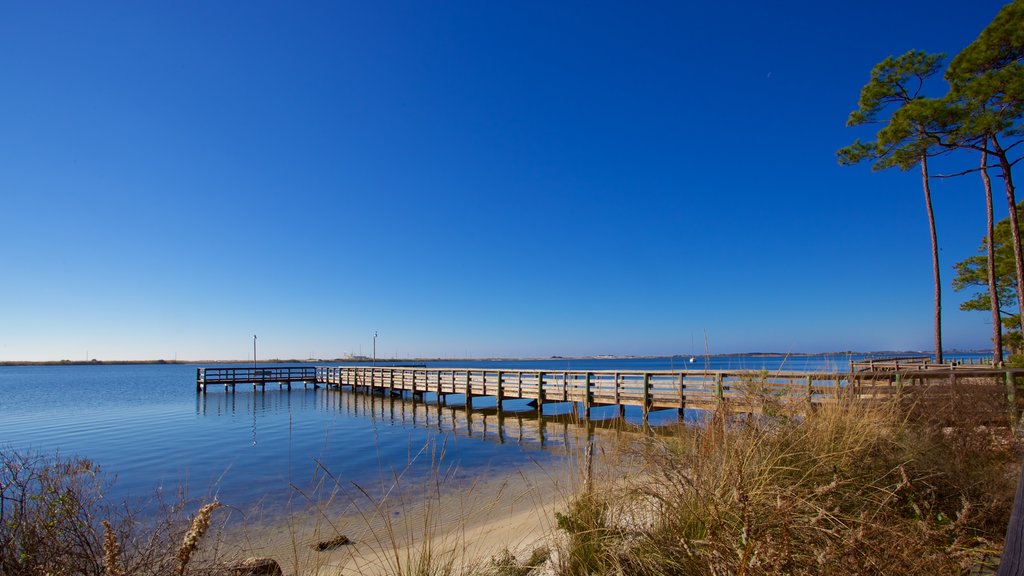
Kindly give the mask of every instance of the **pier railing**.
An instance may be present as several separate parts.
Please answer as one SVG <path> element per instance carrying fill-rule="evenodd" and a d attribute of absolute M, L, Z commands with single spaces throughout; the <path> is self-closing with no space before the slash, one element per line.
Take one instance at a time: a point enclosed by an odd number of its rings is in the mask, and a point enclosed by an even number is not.
<path fill-rule="evenodd" d="M 966 357 L 948 356 L 945 362 L 941 363 L 934 362 L 931 356 L 909 356 L 875 357 L 852 361 L 850 361 L 850 371 L 878 371 L 882 370 L 893 371 L 920 369 L 969 367 L 999 369 L 992 367 L 992 357 L 984 357 L 972 356 Z"/>
<path fill-rule="evenodd" d="M 286 386 L 296 382 L 316 383 L 317 368 L 313 366 L 228 366 L 226 367 L 215 367 L 197 368 L 197 391 L 205 391 L 205 387 L 211 385 L 223 385 L 229 387 L 233 387 L 240 384 L 249 384 L 263 386 L 269 383 L 278 383 Z"/>

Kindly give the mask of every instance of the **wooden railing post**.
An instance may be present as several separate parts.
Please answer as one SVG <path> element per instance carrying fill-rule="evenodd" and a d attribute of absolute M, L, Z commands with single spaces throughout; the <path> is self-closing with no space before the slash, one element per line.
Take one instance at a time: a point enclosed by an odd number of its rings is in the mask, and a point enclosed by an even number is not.
<path fill-rule="evenodd" d="M 616 405 L 621 407 L 620 394 L 620 375 L 617 371 L 614 375 L 614 402 Z"/>
<path fill-rule="evenodd" d="M 648 416 L 651 404 L 650 391 L 650 373 L 645 372 L 643 378 L 643 387 L 642 410 L 642 420 L 645 427 L 648 421 Z"/>
<path fill-rule="evenodd" d="M 813 410 L 813 383 L 812 376 L 809 375 L 805 377 L 805 390 L 807 406 L 809 411 Z"/>
<path fill-rule="evenodd" d="M 678 375 L 679 391 L 679 409 L 678 407 L 680 418 L 684 415 L 686 407 L 685 386 L 685 380 L 684 375 L 681 371 Z"/>
<path fill-rule="evenodd" d="M 724 395 L 723 376 L 720 372 L 715 374 L 715 390 L 716 404 L 720 407 L 724 399 Z"/>
<path fill-rule="evenodd" d="M 1017 411 L 1016 388 L 1015 380 L 1011 371 L 1005 371 L 1005 384 L 1010 413 L 1010 423 L 1012 427 L 1016 427 L 1018 415 Z"/>
<path fill-rule="evenodd" d="M 585 391 L 584 402 L 585 418 L 589 420 L 590 418 L 592 402 L 591 377 L 591 373 L 587 372 L 585 376 Z"/>
<path fill-rule="evenodd" d="M 499 370 L 497 373 L 497 381 L 496 404 L 496 409 L 500 412 L 502 408 L 503 386 L 502 382 L 503 376 L 503 372 Z"/>
<path fill-rule="evenodd" d="M 542 414 L 544 410 L 542 410 L 544 398 L 545 398 L 543 381 L 544 379 L 544 372 L 541 371 L 537 373 L 537 408 L 538 414 Z"/>

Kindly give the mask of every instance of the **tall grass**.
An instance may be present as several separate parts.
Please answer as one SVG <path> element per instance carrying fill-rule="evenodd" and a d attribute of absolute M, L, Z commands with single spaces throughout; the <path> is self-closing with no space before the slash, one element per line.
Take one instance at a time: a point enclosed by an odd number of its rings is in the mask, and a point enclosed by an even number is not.
<path fill-rule="evenodd" d="M 627 481 L 601 485 L 579 494 L 558 522 L 566 536 L 559 552 L 559 574 L 959 574 L 998 554 L 1016 484 L 1013 456 L 1005 443 L 993 442 L 992 429 L 963 421 L 957 429 L 936 425 L 896 402 L 871 406 L 846 400 L 806 415 L 777 413 L 770 417 L 729 418 L 720 412 L 701 427 L 680 429 L 675 435 L 652 437 L 634 451 L 640 466 Z"/>

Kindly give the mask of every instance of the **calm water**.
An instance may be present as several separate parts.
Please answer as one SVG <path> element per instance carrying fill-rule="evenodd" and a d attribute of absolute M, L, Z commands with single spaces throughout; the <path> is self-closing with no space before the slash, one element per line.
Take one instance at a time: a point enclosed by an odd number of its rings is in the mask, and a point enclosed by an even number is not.
<path fill-rule="evenodd" d="M 439 465 L 458 477 L 469 478 L 518 466 L 542 466 L 562 457 L 579 428 L 547 408 L 543 420 L 522 404 L 505 403 L 515 411 L 500 415 L 482 399 L 471 413 L 457 407 L 422 402 L 295 386 L 290 392 L 271 385 L 262 394 L 242 385 L 234 395 L 214 386 L 205 396 L 195 394 L 195 365 L 145 365 L 141 366 L 92 366 L 0 367 L 0 447 L 88 457 L 118 478 L 111 497 L 146 499 L 160 489 L 174 496 L 183 489 L 190 498 L 216 497 L 241 509 L 258 503 L 272 511 L 296 496 L 297 489 L 308 491 L 325 469 L 342 482 L 371 487 L 384 485 L 398 473 L 407 483 L 427 478 L 439 459 L 431 452 L 443 446 L 446 454 Z M 432 362 L 430 366 L 566 369 L 780 369 L 805 370 L 844 369 L 850 356 L 732 356 L 695 359 L 691 365 L 688 358 L 443 362 Z M 627 411 L 627 420 L 639 420 L 639 412 Z"/>

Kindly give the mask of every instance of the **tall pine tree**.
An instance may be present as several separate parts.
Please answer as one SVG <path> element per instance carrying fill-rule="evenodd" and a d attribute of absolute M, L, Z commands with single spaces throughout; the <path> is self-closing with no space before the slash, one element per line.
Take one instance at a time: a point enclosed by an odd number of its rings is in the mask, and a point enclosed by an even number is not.
<path fill-rule="evenodd" d="M 857 109 L 851 113 L 846 125 L 883 124 L 874 141 L 864 142 L 857 140 L 851 145 L 839 150 L 837 154 L 840 164 L 849 165 L 871 160 L 874 171 L 895 167 L 905 170 L 920 166 L 931 244 L 934 292 L 934 333 L 936 361 L 942 363 L 941 288 L 937 236 L 929 181 L 928 158 L 943 151 L 938 146 L 942 141 L 934 134 L 949 125 L 944 121 L 936 127 L 936 118 L 946 119 L 948 109 L 941 100 L 926 98 L 921 94 L 926 80 L 939 71 L 943 56 L 912 50 L 896 58 L 889 57 L 874 67 L 869 82 L 862 88 Z"/>

